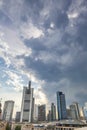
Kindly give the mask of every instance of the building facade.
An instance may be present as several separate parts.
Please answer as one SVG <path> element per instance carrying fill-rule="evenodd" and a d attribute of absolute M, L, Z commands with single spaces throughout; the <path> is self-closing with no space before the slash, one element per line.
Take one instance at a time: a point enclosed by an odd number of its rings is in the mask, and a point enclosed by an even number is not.
<path fill-rule="evenodd" d="M 80 109 L 80 119 L 85 119 L 84 108 L 82 106 Z"/>
<path fill-rule="evenodd" d="M 41 105 L 39 106 L 38 107 L 38 121 L 46 121 L 46 105 Z"/>
<path fill-rule="evenodd" d="M 0 101 L 0 119 L 1 121 L 2 112 L 2 108 L 1 110 L 2 105 Z"/>
<path fill-rule="evenodd" d="M 8 100 L 10 101 L 5 101 L 3 112 L 3 120 L 10 121 L 12 120 L 12 117 L 14 105 L 14 101 Z"/>
<path fill-rule="evenodd" d="M 51 121 L 55 121 L 56 119 L 56 107 L 53 102 L 51 105 Z"/>
<path fill-rule="evenodd" d="M 22 102 L 21 109 L 21 113 L 20 122 L 33 122 L 33 118 L 34 108 L 34 103 L 33 92 L 33 88 L 31 88 L 31 81 L 29 81 L 29 86 L 28 87 L 24 87 L 23 92 Z"/>
<path fill-rule="evenodd" d="M 70 108 L 67 108 L 67 119 L 72 119 L 71 116 L 71 112 Z"/>
<path fill-rule="evenodd" d="M 77 102 L 72 102 L 74 103 L 70 105 L 71 114 L 71 118 L 74 119 L 80 119 L 80 115 L 79 106 Z"/>
<path fill-rule="evenodd" d="M 20 122 L 20 118 L 21 112 L 16 112 L 16 116 L 15 120 L 16 122 Z"/>
<path fill-rule="evenodd" d="M 58 91 L 57 94 L 57 106 L 58 116 L 58 120 L 66 119 L 67 117 L 66 104 L 65 95 L 61 92 Z"/>
<path fill-rule="evenodd" d="M 38 105 L 35 104 L 34 107 L 34 122 L 37 122 L 38 120 Z"/>
<path fill-rule="evenodd" d="M 50 109 L 47 115 L 47 121 L 50 122 L 51 120 L 51 111 Z"/>

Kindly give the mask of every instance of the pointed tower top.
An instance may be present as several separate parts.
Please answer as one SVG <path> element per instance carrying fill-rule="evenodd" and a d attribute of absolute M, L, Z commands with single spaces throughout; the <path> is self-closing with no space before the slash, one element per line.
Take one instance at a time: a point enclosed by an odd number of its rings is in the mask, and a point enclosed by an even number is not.
<path fill-rule="evenodd" d="M 31 86 L 31 81 L 29 81 L 29 86 L 28 86 L 30 90 Z"/>

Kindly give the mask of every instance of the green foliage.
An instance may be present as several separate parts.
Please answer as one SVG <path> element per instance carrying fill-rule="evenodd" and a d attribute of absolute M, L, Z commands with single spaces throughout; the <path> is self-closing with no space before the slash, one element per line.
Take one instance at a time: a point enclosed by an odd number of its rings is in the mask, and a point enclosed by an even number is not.
<path fill-rule="evenodd" d="M 15 127 L 15 130 L 21 130 L 21 126 L 19 125 Z"/>
<path fill-rule="evenodd" d="M 11 130 L 11 125 L 10 127 L 9 123 L 7 123 L 6 128 L 6 130 Z"/>

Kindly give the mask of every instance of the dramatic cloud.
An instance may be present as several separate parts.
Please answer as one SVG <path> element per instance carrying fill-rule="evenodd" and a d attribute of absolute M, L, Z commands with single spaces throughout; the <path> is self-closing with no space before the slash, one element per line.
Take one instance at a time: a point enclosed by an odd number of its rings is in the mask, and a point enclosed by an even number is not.
<path fill-rule="evenodd" d="M 45 103 L 49 106 L 50 102 L 56 102 L 56 91 L 63 91 L 66 96 L 67 105 L 70 105 L 73 101 L 77 101 L 82 105 L 87 102 L 86 97 L 87 75 L 87 42 L 86 44 L 87 38 L 87 1 L 85 0 L 74 1 L 70 0 L 49 0 L 51 1 L 45 0 L 46 1 L 40 0 L 5 0 L 2 1 L 0 1 L 0 68 L 1 72 L 0 79 L 1 79 L 0 84 L 4 90 L 12 89 L 15 94 L 15 91 L 21 91 L 23 86 L 27 84 L 29 79 L 33 80 L 32 81 L 32 86 L 34 87 L 36 100 L 37 104 L 40 103 Z"/>

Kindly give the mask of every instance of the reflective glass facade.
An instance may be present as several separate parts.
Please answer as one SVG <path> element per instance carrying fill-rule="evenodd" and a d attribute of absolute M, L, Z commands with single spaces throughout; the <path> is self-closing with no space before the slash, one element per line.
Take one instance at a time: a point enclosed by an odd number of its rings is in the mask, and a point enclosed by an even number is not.
<path fill-rule="evenodd" d="M 63 93 L 58 91 L 57 94 L 57 106 L 58 116 L 58 120 L 66 119 L 67 117 L 66 105 L 65 96 Z"/>

